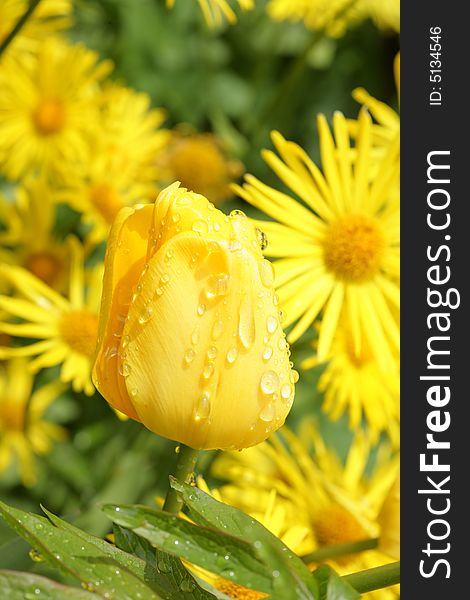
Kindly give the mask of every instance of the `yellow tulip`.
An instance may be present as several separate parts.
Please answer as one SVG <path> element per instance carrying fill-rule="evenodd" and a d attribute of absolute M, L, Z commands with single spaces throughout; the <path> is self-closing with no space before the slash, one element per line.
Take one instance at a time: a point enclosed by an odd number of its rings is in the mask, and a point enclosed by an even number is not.
<path fill-rule="evenodd" d="M 243 213 L 235 210 L 227 217 L 202 196 L 188 191 L 175 183 L 161 192 L 155 204 L 121 209 L 111 230 L 106 253 L 104 283 L 94 380 L 96 387 L 113 408 L 142 423 L 153 432 L 196 449 L 238 449 L 258 444 L 283 424 L 292 404 L 297 373 L 291 369 L 288 347 L 281 325 L 272 264 L 263 257 L 260 245 L 263 236 Z"/>

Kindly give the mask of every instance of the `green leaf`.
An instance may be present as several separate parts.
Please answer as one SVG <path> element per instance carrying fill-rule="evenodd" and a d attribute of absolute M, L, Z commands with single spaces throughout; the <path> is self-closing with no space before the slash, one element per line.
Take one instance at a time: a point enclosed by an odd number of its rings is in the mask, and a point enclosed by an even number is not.
<path fill-rule="evenodd" d="M 0 502 L 0 513 L 8 524 L 12 527 L 52 566 L 77 579 L 90 591 L 95 591 L 100 595 L 107 593 L 120 600 L 133 600 L 140 597 L 150 600 L 162 600 L 160 596 L 145 582 L 145 563 L 99 539 L 95 538 L 52 516 L 55 524 L 43 517 L 16 509 Z M 134 573 L 140 573 L 140 577 Z"/>
<path fill-rule="evenodd" d="M 331 568 L 327 565 L 321 565 L 313 574 L 319 585 L 319 592 L 320 590 L 319 600 L 356 600 L 360 598 L 360 594 Z"/>
<path fill-rule="evenodd" d="M 144 538 L 157 547 L 241 585 L 262 592 L 271 593 L 272 589 L 270 571 L 257 557 L 252 546 L 242 539 L 215 529 L 196 525 L 173 514 L 157 511 L 144 506 L 118 505 L 106 505 L 103 509 L 110 519 L 122 526 L 131 529 L 138 535 Z"/>
<path fill-rule="evenodd" d="M 137 535 L 131 530 L 123 528 L 118 525 L 114 524 L 113 528 L 116 545 L 121 549 L 140 558 L 146 562 L 150 571 L 164 573 L 159 578 L 164 597 L 168 599 L 181 600 L 185 598 L 197 600 L 208 600 L 216 598 L 213 594 L 201 588 L 194 577 L 185 568 L 179 559 L 160 550 L 156 550 L 147 540 Z"/>
<path fill-rule="evenodd" d="M 215 527 L 237 537 L 251 542 L 259 559 L 271 568 L 274 589 L 281 587 L 287 590 L 294 591 L 297 595 L 291 597 L 297 600 L 315 598 L 318 592 L 317 584 L 312 575 L 301 559 L 294 553 L 280 540 L 260 523 L 245 513 L 229 505 L 218 501 L 198 488 L 182 483 L 170 477 L 171 486 L 181 494 L 191 513 L 192 519 L 203 525 Z"/>
<path fill-rule="evenodd" d="M 47 598 L 47 600 L 62 600 L 65 598 L 72 600 L 98 600 L 102 597 L 82 589 L 65 586 L 44 577 L 23 572 L 4 570 L 0 570 L 0 589 L 4 598 L 8 598 L 8 600 L 34 600 L 38 598 Z"/>

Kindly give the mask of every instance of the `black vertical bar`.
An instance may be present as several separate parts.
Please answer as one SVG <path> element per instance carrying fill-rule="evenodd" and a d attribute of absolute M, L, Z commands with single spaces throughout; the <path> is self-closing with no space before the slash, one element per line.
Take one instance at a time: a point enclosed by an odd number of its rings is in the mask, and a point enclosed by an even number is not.
<path fill-rule="evenodd" d="M 469 465 L 470 423 L 467 417 L 470 399 L 466 380 L 470 370 L 468 294 L 470 274 L 469 261 L 470 157 L 467 88 L 469 31 L 463 3 L 427 0 L 427 2 L 401 2 L 401 145 L 402 295 L 401 324 L 401 460 L 402 464 L 401 493 L 401 525 L 402 600 L 457 598 L 470 598 L 470 590 L 465 582 L 470 573 L 468 550 L 470 539 L 470 469 Z"/>

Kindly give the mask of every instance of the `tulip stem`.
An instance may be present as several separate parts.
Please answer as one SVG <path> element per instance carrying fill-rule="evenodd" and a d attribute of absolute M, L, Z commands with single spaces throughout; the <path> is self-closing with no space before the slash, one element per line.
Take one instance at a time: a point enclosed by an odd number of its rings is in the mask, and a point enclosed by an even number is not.
<path fill-rule="evenodd" d="M 191 448 L 182 444 L 177 445 L 178 458 L 174 477 L 179 481 L 185 483 L 190 483 L 194 473 L 199 451 Z M 178 492 L 169 486 L 163 507 L 164 512 L 178 513 L 181 509 L 183 505 L 183 501 L 178 493 Z"/>

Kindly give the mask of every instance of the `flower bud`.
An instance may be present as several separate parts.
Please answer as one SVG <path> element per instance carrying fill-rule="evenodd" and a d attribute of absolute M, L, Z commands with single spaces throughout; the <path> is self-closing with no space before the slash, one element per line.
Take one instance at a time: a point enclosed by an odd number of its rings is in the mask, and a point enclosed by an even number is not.
<path fill-rule="evenodd" d="M 188 191 L 175 183 L 161 192 L 155 204 L 121 210 L 112 228 L 107 247 L 97 355 L 94 370 L 94 384 L 112 407 L 142 423 L 153 432 L 197 449 L 238 449 L 258 444 L 283 424 L 292 404 L 297 373 L 292 370 L 273 285 L 274 275 L 271 263 L 264 259 L 260 247 L 260 233 L 240 210 L 226 216 L 202 196 Z"/>

